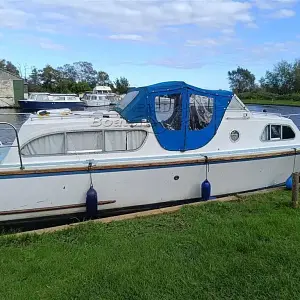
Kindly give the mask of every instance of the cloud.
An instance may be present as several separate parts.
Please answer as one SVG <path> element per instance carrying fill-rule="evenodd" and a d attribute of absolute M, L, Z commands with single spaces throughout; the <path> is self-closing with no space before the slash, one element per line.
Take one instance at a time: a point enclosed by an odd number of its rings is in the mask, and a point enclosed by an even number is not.
<path fill-rule="evenodd" d="M 296 15 L 295 11 L 288 9 L 281 9 L 277 11 L 270 15 L 270 17 L 277 18 L 287 18 L 294 17 Z"/>
<path fill-rule="evenodd" d="M 221 42 L 215 39 L 209 38 L 204 38 L 206 39 L 198 40 L 187 40 L 185 44 L 185 46 L 193 47 L 197 46 L 206 47 L 213 47 L 220 46 L 221 44 Z"/>
<path fill-rule="evenodd" d="M 58 21 L 65 21 L 69 19 L 69 17 L 63 14 L 54 12 L 44 12 L 42 15 L 43 18 L 46 19 Z"/>
<path fill-rule="evenodd" d="M 53 50 L 65 50 L 65 46 L 60 44 L 58 44 L 48 39 L 40 39 L 39 44 L 42 49 Z"/>
<path fill-rule="evenodd" d="M 141 1 L 125 0 L 121 1 L 105 0 L 101 1 L 83 0 L 35 0 L 30 1 L 40 8 L 48 11 L 54 9 L 59 10 L 61 15 L 70 17 L 70 20 L 80 20 L 81 24 L 92 26 L 102 25 L 114 31 L 121 32 L 138 32 L 153 31 L 163 27 L 169 27 L 181 25 L 196 24 L 200 26 L 220 28 L 226 25 L 234 25 L 238 23 L 249 22 L 252 20 L 251 11 L 251 4 L 243 1 L 226 0 L 204 1 L 198 1 L 178 0 L 170 1 L 166 0 L 160 1 L 155 0 Z"/>
<path fill-rule="evenodd" d="M 6 5 L 1 6 L 1 0 L 0 3 L 0 28 L 2 27 L 6 27 L 10 28 L 17 29 L 25 27 L 27 23 L 32 17 L 32 15 L 21 10 L 8 8 L 3 8 L 7 6 Z"/>
<path fill-rule="evenodd" d="M 231 35 L 235 33 L 234 29 L 230 28 L 226 29 L 222 29 L 221 32 L 222 34 L 227 35 Z"/>
<path fill-rule="evenodd" d="M 114 40 L 122 40 L 139 41 L 144 41 L 144 39 L 141 35 L 133 34 L 118 34 L 114 35 L 111 35 L 107 38 Z"/>
<path fill-rule="evenodd" d="M 252 22 L 249 23 L 245 26 L 248 28 L 254 29 L 258 29 L 259 28 L 257 24 Z"/>
<path fill-rule="evenodd" d="M 58 34 L 59 32 L 59 31 L 55 26 L 51 24 L 52 25 L 48 24 L 39 24 L 36 26 L 36 30 L 39 32 L 41 32 L 51 34 Z"/>
<path fill-rule="evenodd" d="M 245 56 L 249 57 L 253 60 L 259 59 L 274 60 L 280 54 L 281 59 L 283 59 L 285 54 L 287 57 L 291 54 L 297 54 L 296 48 L 297 49 L 298 49 L 300 45 L 299 41 L 286 41 L 282 42 L 266 42 L 262 44 L 253 46 L 252 47 L 248 47 L 244 51 Z"/>
<path fill-rule="evenodd" d="M 272 10 L 281 8 L 285 8 L 288 6 L 292 6 L 298 2 L 298 0 L 254 0 L 255 5 L 260 9 L 265 10 Z"/>

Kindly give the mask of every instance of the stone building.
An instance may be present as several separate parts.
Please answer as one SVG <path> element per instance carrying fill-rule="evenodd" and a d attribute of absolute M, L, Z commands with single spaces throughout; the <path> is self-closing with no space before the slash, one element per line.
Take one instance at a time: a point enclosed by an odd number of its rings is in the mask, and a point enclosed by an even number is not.
<path fill-rule="evenodd" d="M 18 102 L 19 100 L 24 99 L 24 92 L 26 92 L 24 86 L 25 86 L 24 81 L 22 78 L 5 70 L 0 68 L 0 107 L 13 107 L 18 106 Z"/>

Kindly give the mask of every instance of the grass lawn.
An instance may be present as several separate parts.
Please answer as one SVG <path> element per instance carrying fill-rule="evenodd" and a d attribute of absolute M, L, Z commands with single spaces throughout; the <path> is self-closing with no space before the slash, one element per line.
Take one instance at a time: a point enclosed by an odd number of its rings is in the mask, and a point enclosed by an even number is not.
<path fill-rule="evenodd" d="M 300 106 L 300 101 L 286 100 L 274 100 L 256 99 L 244 99 L 246 100 L 240 99 L 242 100 L 244 104 L 252 104 L 269 105 L 278 105 L 295 106 Z"/>
<path fill-rule="evenodd" d="M 217 203 L 210 203 L 206 205 L 186 207 L 176 213 L 104 224 L 86 224 L 64 231 L 49 234 L 14 237 L 0 237 L 0 299 L 114 299 L 185 299 L 300 299 L 300 209 L 292 209 L 289 205 L 291 194 L 285 190 L 253 196 L 237 202 Z"/>

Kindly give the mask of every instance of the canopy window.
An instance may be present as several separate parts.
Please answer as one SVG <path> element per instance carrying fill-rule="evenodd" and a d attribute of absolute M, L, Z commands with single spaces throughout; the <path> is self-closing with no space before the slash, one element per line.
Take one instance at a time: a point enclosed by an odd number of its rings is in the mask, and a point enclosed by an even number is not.
<path fill-rule="evenodd" d="M 189 98 L 189 110 L 190 114 L 189 125 L 189 130 L 200 130 L 208 126 L 212 119 L 213 113 L 214 104 L 214 100 L 215 99 L 204 96 L 197 95 L 195 94 L 191 94 Z"/>
<path fill-rule="evenodd" d="M 180 130 L 181 128 L 182 116 L 182 97 L 180 93 L 176 94 L 168 95 L 160 95 L 155 97 L 155 108 L 156 120 L 165 128 L 171 130 Z"/>
<path fill-rule="evenodd" d="M 235 97 L 237 96 L 233 96 L 229 104 L 227 109 L 230 110 L 234 110 L 238 111 L 242 110 L 246 110 L 245 106 Z"/>

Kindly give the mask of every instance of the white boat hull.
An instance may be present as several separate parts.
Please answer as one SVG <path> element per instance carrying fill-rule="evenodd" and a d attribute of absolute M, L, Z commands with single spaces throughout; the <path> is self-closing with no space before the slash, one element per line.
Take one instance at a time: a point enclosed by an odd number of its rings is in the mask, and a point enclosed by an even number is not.
<path fill-rule="evenodd" d="M 85 105 L 89 107 L 94 107 L 109 106 L 111 103 L 111 101 L 107 99 L 102 99 L 104 100 L 84 100 Z"/>
<path fill-rule="evenodd" d="M 98 206 L 99 211 L 103 210 L 118 209 L 135 206 L 147 205 L 164 202 L 201 198 L 201 184 L 205 179 L 206 164 L 189 164 L 186 160 L 187 165 L 180 165 L 137 167 L 131 169 L 130 165 L 120 168 L 93 171 L 92 175 L 94 187 L 98 194 L 98 201 L 116 201 L 113 203 Z M 7 192 L 1 196 L 0 207 L 0 222 L 54 216 L 58 216 L 85 212 L 85 205 L 86 193 L 90 186 L 90 177 L 88 171 L 75 171 L 71 173 L 64 172 L 22 175 L 0 175 L 0 190 Z M 211 186 L 213 196 L 235 193 L 275 186 L 284 183 L 294 170 L 300 170 L 300 157 L 291 155 L 279 157 L 255 159 L 245 159 L 238 161 L 222 161 L 210 164 L 208 176 Z M 178 180 L 173 179 L 178 176 Z"/>

